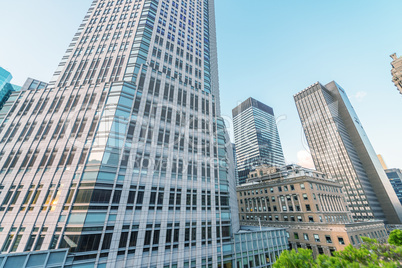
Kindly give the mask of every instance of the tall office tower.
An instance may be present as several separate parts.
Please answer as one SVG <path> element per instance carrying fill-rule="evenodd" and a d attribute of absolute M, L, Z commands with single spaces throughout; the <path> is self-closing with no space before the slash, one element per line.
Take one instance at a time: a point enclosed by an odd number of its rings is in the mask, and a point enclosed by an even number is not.
<path fill-rule="evenodd" d="M 391 70 L 392 78 L 393 81 L 395 85 L 401 94 L 402 94 L 402 58 L 400 57 L 398 58 L 396 54 L 397 53 L 395 53 L 390 56 L 393 60 L 391 64 L 392 68 Z"/>
<path fill-rule="evenodd" d="M 234 135 L 236 147 L 237 167 L 238 170 L 239 184 L 245 183 L 249 172 L 255 169 L 255 167 L 265 164 L 271 166 L 280 166 L 285 165 L 285 162 L 274 113 L 272 108 L 252 98 L 249 98 L 232 110 L 234 129 Z"/>
<path fill-rule="evenodd" d="M 390 181 L 393 188 L 401 204 L 402 204 L 402 169 L 392 168 L 390 169 L 385 170 L 387 176 Z"/>
<path fill-rule="evenodd" d="M 348 205 L 355 220 L 381 219 L 388 223 L 399 223 L 402 219 L 402 207 L 398 200 L 374 150 L 344 90 L 336 83 L 332 82 L 324 86 L 317 82 L 294 96 L 301 121 L 312 155 L 315 166 L 318 170 L 328 175 L 342 184 L 347 200 Z"/>
<path fill-rule="evenodd" d="M 12 77 L 11 73 L 4 69 L 0 67 L 0 110 L 2 109 L 5 103 L 9 98 L 12 92 L 20 90 L 22 88 L 19 86 L 17 86 L 10 83 L 12 79 Z"/>
<path fill-rule="evenodd" d="M 4 69 L 5 68 L 0 67 L 0 88 L 2 88 L 8 83 L 12 80 L 12 76 L 11 73 Z"/>
<path fill-rule="evenodd" d="M 2 253 L 69 248 L 70 256 L 63 265 L 95 267 L 226 267 L 232 263 L 232 234 L 240 228 L 231 211 L 237 211 L 234 186 L 230 184 L 233 174 L 230 143 L 223 121 L 220 117 L 213 0 L 94 0 L 80 27 L 47 88 L 22 91 L 0 125 L 0 188 L 0 247 Z"/>

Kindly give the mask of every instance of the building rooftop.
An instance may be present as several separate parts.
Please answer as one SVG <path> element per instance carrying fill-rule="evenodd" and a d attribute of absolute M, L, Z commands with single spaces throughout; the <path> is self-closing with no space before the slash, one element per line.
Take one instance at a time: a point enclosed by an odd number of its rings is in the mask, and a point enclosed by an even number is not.
<path fill-rule="evenodd" d="M 234 117 L 236 116 L 247 109 L 251 107 L 255 107 L 269 114 L 274 115 L 274 113 L 273 108 L 261 102 L 250 97 L 232 110 L 232 116 Z"/>
<path fill-rule="evenodd" d="M 314 170 L 302 167 L 298 165 L 293 164 L 291 165 L 287 165 L 279 168 L 275 167 L 266 166 L 262 165 L 262 166 L 256 168 L 256 170 L 250 173 L 248 178 L 247 183 L 240 185 L 243 186 L 247 186 L 254 185 L 259 183 L 277 179 L 293 179 L 301 177 L 309 177 L 327 181 L 330 182 L 336 182 L 336 181 L 327 177 L 324 173 Z"/>
<path fill-rule="evenodd" d="M 251 232 L 268 231 L 274 231 L 286 229 L 286 228 L 271 227 L 261 226 L 241 226 L 241 228 L 238 233 L 247 233 Z"/>

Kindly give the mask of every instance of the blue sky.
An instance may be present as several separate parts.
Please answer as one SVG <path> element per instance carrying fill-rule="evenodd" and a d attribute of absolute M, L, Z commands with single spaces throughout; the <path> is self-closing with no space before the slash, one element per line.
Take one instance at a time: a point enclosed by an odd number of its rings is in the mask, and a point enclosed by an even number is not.
<path fill-rule="evenodd" d="M 324 84 L 335 80 L 346 90 L 357 113 L 377 153 L 381 153 L 389 167 L 402 167 L 402 97 L 391 82 L 389 55 L 395 52 L 402 54 L 401 15 L 402 1 L 346 0 L 331 1 L 305 0 L 251 0 L 247 1 L 233 0 L 216 0 L 217 25 L 222 114 L 230 118 L 232 108 L 242 101 L 251 96 L 273 107 L 277 116 L 280 117 L 279 130 L 287 162 L 292 163 L 306 160 L 300 159 L 305 153 L 306 147 L 300 123 L 292 96 L 317 81 Z M 0 21 L 2 28 L 0 47 L 0 65 L 13 73 L 15 84 L 23 84 L 27 76 L 48 81 L 61 58 L 92 1 L 88 0 L 0 0 L 3 12 Z"/>

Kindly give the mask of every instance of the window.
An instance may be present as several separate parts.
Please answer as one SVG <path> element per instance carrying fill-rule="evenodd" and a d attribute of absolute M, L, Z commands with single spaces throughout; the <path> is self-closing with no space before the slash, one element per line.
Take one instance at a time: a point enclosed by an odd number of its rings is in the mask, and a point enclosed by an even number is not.
<path fill-rule="evenodd" d="M 314 238 L 315 242 L 320 242 L 320 239 L 318 234 L 314 234 Z"/>
<path fill-rule="evenodd" d="M 299 239 L 299 236 L 297 232 L 294 232 L 294 239 Z"/>
<path fill-rule="evenodd" d="M 351 241 L 354 246 L 355 244 L 355 242 L 353 236 L 350 236 Z"/>
<path fill-rule="evenodd" d="M 332 243 L 332 239 L 331 239 L 330 235 L 325 235 L 326 241 L 328 243 Z"/>
<path fill-rule="evenodd" d="M 355 236 L 357 243 L 361 243 L 360 242 L 358 235 L 355 235 Z"/>
<path fill-rule="evenodd" d="M 309 216 L 308 219 L 309 217 L 309 222 L 314 222 L 314 220 L 313 216 Z"/>
<path fill-rule="evenodd" d="M 303 216 L 297 216 L 298 222 L 303 222 L 302 217 Z"/>
<path fill-rule="evenodd" d="M 309 211 L 311 211 L 311 208 L 309 204 L 304 205 L 306 206 L 306 210 Z"/>
<path fill-rule="evenodd" d="M 308 200 L 308 197 L 306 193 L 303 194 L 303 199 L 306 200 Z"/>
<path fill-rule="evenodd" d="M 345 243 L 343 237 L 338 237 L 338 241 L 340 245 L 345 245 Z"/>
<path fill-rule="evenodd" d="M 305 189 L 305 187 L 304 183 L 301 183 L 300 186 L 301 189 Z"/>
<path fill-rule="evenodd" d="M 303 234 L 304 240 L 308 241 L 309 239 L 308 234 L 305 233 Z"/>
<path fill-rule="evenodd" d="M 294 185 L 290 185 L 290 188 L 292 191 L 295 190 Z"/>

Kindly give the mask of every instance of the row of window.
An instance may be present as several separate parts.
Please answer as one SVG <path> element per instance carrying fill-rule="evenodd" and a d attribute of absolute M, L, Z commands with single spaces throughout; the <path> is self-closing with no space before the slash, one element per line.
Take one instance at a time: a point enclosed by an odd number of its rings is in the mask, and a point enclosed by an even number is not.
<path fill-rule="evenodd" d="M 341 193 L 343 193 L 342 192 L 341 188 L 325 185 L 319 184 L 309 183 L 310 189 L 312 190 L 314 189 L 314 185 L 316 186 L 316 190 L 338 193 L 338 188 Z M 240 196 L 255 195 L 264 194 L 268 193 L 268 189 L 266 187 L 263 191 L 263 189 L 247 191 L 238 191 Z M 292 185 L 276 186 L 277 192 L 289 191 L 295 191 L 295 185 L 291 184 Z M 306 189 L 304 183 L 300 183 L 299 185 L 301 190 L 302 190 Z M 270 193 L 274 193 L 275 191 L 273 186 L 269 190 Z"/>

